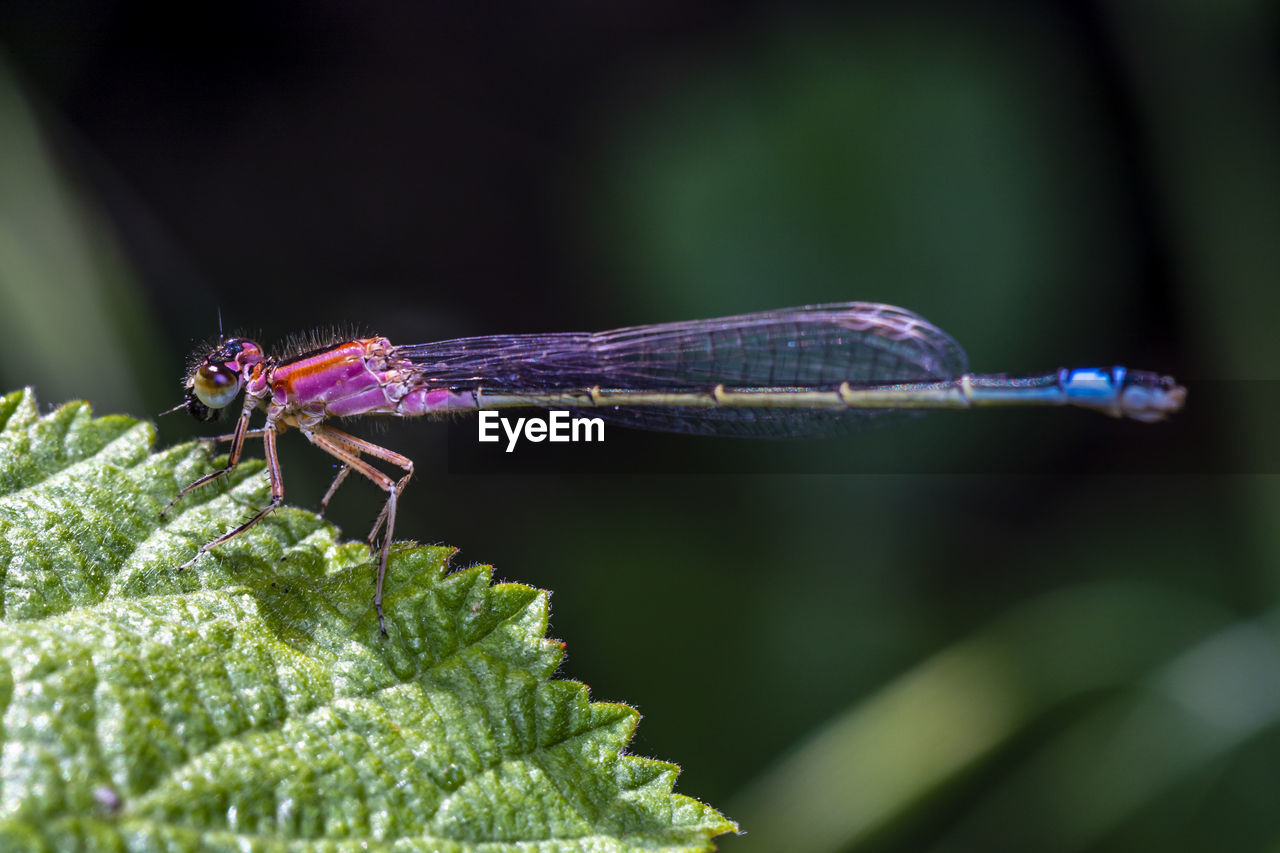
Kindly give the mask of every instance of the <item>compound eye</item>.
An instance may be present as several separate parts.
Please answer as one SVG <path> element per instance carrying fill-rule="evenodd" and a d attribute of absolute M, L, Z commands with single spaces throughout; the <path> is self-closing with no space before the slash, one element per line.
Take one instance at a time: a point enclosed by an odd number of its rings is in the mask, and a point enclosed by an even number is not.
<path fill-rule="evenodd" d="M 240 391 L 242 382 L 239 374 L 225 365 L 211 364 L 207 362 L 196 371 L 192 381 L 192 390 L 199 401 L 211 409 L 220 409 L 230 404 Z"/>

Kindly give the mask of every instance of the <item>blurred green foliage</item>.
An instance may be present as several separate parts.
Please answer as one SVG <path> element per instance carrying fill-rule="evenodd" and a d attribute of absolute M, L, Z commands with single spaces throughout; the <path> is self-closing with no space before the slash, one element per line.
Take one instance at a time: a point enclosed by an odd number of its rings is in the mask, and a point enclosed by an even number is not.
<path fill-rule="evenodd" d="M 155 325 L 110 226 L 95 203 L 60 173 L 54 152 L 0 53 L 0 133 L 5 141 L 4 157 L 0 157 L 0 251 L 0 334 L 6 343 L 0 377 L 12 384 L 38 383 L 48 399 L 65 399 L 90 389 L 122 409 L 139 411 L 146 391 L 155 389 L 156 379 L 143 370 L 146 332 Z"/>
<path fill-rule="evenodd" d="M 22 240 L 26 203 L 0 205 L 0 241 L 0 283 L 7 324 L 0 378 L 117 409 L 155 411 L 177 402 L 176 389 L 151 388 L 178 373 L 187 339 L 211 332 L 214 305 L 273 340 L 307 324 L 357 319 L 398 339 L 655 322 L 832 300 L 882 300 L 918 311 L 959 338 L 980 372 L 1116 363 L 1170 372 L 1190 383 L 1189 407 L 1173 423 L 1151 427 L 1062 412 L 936 417 L 848 440 L 732 447 L 677 437 L 648 443 L 612 432 L 662 475 L 471 476 L 443 471 L 438 429 L 393 427 L 381 440 L 418 460 L 420 477 L 404 501 L 400 533 L 452 543 L 514 578 L 557 589 L 555 631 L 570 641 L 569 673 L 646 711 L 636 748 L 683 761 L 682 784 L 726 808 L 748 834 L 722 842 L 725 850 L 774 849 L 792 826 L 812 827 L 812 849 L 1274 849 L 1280 833 L 1270 794 L 1280 780 L 1275 694 L 1280 495 L 1274 469 L 1280 209 L 1280 98 L 1272 4 L 1134 4 L 966 7 L 764 3 L 717 14 L 650 10 L 625 24 L 592 16 L 465 27 L 453 19 L 383 28 L 364 18 L 347 23 L 379 40 L 319 50 L 314 27 L 283 48 L 246 48 L 222 100 L 203 95 L 208 66 L 150 112 L 110 103 L 89 114 L 116 167 L 153 197 L 167 227 L 130 246 L 181 245 L 204 273 L 161 286 L 134 275 L 120 294 L 98 281 L 74 301 L 134 308 L 92 311 L 67 332 L 52 270 L 67 254 Z M 290 501 L 315 502 L 331 470 L 284 440 Z M 118 212 L 83 231 L 58 223 L 83 253 L 138 225 Z M 90 211 L 104 183 L 48 180 L 40 185 Z M 79 103 L 64 75 L 34 139 L 58 138 L 59 105 Z M 148 349 L 122 365 L 94 336 Z M 148 59 L 163 70 L 212 59 L 178 52 Z M 163 167 L 129 148 L 151 138 L 166 145 Z M 357 532 L 377 510 L 371 500 L 341 518 Z M 35 144 L 32 162 L 85 165 Z M 826 473 L 753 476 L 753 467 Z M 842 474 L 869 460 L 885 475 Z M 699 653 L 715 654 L 715 691 Z M 1140 456 L 1162 473 L 1127 467 Z"/>

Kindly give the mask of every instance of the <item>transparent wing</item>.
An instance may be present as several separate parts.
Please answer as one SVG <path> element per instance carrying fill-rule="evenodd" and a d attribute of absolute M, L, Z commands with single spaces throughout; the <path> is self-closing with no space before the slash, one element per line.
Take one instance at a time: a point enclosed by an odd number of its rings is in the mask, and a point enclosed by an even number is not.
<path fill-rule="evenodd" d="M 834 389 L 844 382 L 860 386 L 953 379 L 967 371 L 967 356 L 950 336 L 917 315 L 900 308 L 872 303 L 844 303 L 787 309 L 715 319 L 624 328 L 607 332 L 484 336 L 398 347 L 395 354 L 415 366 L 425 386 L 529 397 L 597 388 L 649 391 L 705 391 L 720 385 L 730 388 Z M 817 411 L 765 407 L 673 408 L 617 406 L 582 411 L 620 425 L 684 433 L 770 437 L 798 437 L 846 432 L 886 413 L 873 410 Z"/>

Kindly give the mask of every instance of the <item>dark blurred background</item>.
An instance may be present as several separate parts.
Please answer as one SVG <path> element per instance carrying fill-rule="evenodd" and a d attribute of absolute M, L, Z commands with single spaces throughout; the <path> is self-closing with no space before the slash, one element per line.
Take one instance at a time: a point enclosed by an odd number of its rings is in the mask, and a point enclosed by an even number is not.
<path fill-rule="evenodd" d="M 473 460 L 474 422 L 356 427 L 419 463 L 397 533 L 460 547 L 459 564 L 492 563 L 497 576 L 554 590 L 553 634 L 569 642 L 564 674 L 645 713 L 633 751 L 682 763 L 679 790 L 725 809 L 749 834 L 722 841 L 729 851 L 1273 849 L 1280 843 L 1280 646 L 1275 409 L 1280 301 L 1280 19 L 1272 2 L 650 2 L 509 4 L 178 4 L 12 0 L 0 6 L 0 373 L 4 390 L 33 384 L 46 404 L 87 397 L 98 411 L 151 417 L 178 402 L 187 353 L 224 327 L 273 344 L 309 328 L 353 327 L 406 343 L 493 332 L 587 330 L 841 300 L 885 301 L 918 311 L 960 339 L 977 371 L 1016 372 L 1117 363 L 1175 374 L 1191 388 L 1186 412 L 1155 427 L 1066 410 L 943 414 L 839 441 L 746 443 L 609 431 L 606 447 Z M 282 450 L 290 502 L 315 507 L 333 467 L 293 435 Z M 379 504 L 372 488 L 348 485 L 331 510 L 351 538 L 362 538 Z M 202 432 L 176 415 L 159 424 L 166 446 Z"/>

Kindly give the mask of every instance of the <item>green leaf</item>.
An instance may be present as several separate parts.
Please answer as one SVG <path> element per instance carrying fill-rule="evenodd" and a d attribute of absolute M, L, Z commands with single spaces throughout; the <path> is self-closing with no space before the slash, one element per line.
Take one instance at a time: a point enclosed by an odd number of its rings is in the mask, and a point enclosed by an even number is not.
<path fill-rule="evenodd" d="M 189 444 L 152 455 L 153 427 L 125 417 L 92 418 L 87 403 L 69 404 L 41 418 L 30 391 L 0 397 L 0 819 L 0 850 L 271 850 L 592 851 L 713 849 L 709 838 L 737 828 L 710 807 L 672 792 L 677 766 L 622 754 L 639 717 L 628 705 L 590 703 L 584 685 L 550 679 L 562 660 L 563 644 L 546 639 L 547 594 L 519 584 L 493 584 L 486 566 L 449 572 L 449 548 L 397 546 L 389 563 L 386 602 L 389 637 L 380 636 L 372 606 L 372 568 L 366 545 L 338 542 L 336 530 L 313 514 L 287 507 L 179 573 L 174 567 L 267 498 L 261 463 L 252 463 L 181 501 L 163 522 L 159 513 L 181 485 L 211 469 L 205 451 Z"/>

